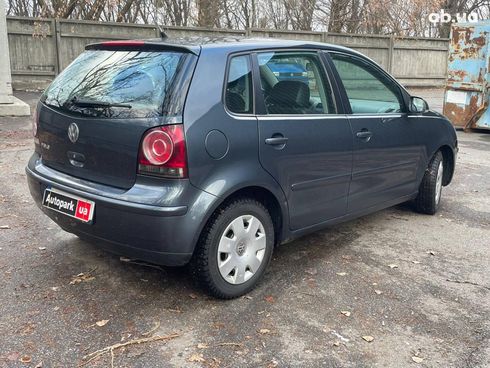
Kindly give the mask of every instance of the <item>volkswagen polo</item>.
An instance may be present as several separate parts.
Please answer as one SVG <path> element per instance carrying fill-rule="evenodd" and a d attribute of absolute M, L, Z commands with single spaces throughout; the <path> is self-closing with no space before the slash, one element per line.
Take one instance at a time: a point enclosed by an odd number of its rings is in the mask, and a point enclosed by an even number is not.
<path fill-rule="evenodd" d="M 118 254 L 162 265 L 177 266 L 189 264 L 196 279 L 209 293 L 220 298 L 233 298 L 250 291 L 262 277 L 270 260 L 274 247 L 311 232 L 407 201 L 420 213 L 434 214 L 440 205 L 442 188 L 452 181 L 457 152 L 457 139 L 453 127 L 445 117 L 429 109 L 425 100 L 410 95 L 398 82 L 374 62 L 356 51 L 343 47 L 313 42 L 241 39 L 173 42 L 168 40 L 114 41 L 92 44 L 54 80 L 41 97 L 33 125 L 35 149 L 26 169 L 30 193 L 42 211 L 63 229 Z M 302 78 L 282 78 L 277 71 L 277 65 L 295 65 Z"/>

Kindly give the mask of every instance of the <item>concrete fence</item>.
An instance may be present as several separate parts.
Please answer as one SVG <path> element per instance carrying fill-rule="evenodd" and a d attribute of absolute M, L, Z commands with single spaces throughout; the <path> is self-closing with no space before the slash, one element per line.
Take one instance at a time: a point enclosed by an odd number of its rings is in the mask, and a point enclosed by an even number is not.
<path fill-rule="evenodd" d="M 13 84 L 15 89 L 42 89 L 77 56 L 83 51 L 86 44 L 107 40 L 130 39 L 139 39 L 159 37 L 159 30 L 153 25 L 146 25 L 85 21 L 60 19 L 39 19 L 19 17 L 7 17 L 7 24 Z M 171 26 L 164 29 L 170 37 L 219 36 L 230 36 L 267 37 L 325 42 L 349 47 L 358 50 L 373 59 L 405 85 L 411 87 L 420 86 L 431 87 L 442 86 L 445 82 L 447 67 L 448 39 L 414 38 L 403 38 L 390 36 L 345 34 L 317 32 L 258 29 L 253 28 L 245 30 L 213 29 L 194 27 L 175 27 Z"/>

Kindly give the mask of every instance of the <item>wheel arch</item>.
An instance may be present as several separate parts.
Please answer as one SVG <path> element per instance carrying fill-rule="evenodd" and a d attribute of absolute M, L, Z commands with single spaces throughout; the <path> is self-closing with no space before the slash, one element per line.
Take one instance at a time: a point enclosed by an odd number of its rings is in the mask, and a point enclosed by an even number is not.
<path fill-rule="evenodd" d="M 444 171 L 443 174 L 443 185 L 446 186 L 451 182 L 454 174 L 455 164 L 455 155 L 453 149 L 448 145 L 443 145 L 435 152 L 441 151 L 443 158 Z"/>
<path fill-rule="evenodd" d="M 242 187 L 234 188 L 221 196 L 217 197 L 217 199 L 208 210 L 195 239 L 194 245 L 196 245 L 208 223 L 219 208 L 236 199 L 246 197 L 256 199 L 266 207 L 270 214 L 274 225 L 275 239 L 275 244 L 278 245 L 285 239 L 285 231 L 288 227 L 287 223 L 288 217 L 287 206 L 284 198 L 280 197 L 269 188 L 261 185 L 248 185 Z"/>

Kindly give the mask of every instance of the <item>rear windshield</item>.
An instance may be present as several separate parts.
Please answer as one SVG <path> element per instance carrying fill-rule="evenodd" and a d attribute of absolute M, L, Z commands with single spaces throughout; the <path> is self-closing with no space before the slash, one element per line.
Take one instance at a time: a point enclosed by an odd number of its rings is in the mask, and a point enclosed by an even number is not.
<path fill-rule="evenodd" d="M 90 50 L 83 53 L 58 76 L 44 93 L 42 100 L 45 104 L 58 108 L 85 115 L 103 117 L 119 118 L 138 117 L 153 117 L 162 115 L 164 102 L 172 86 L 174 80 L 186 57 L 185 53 L 175 52 Z"/>

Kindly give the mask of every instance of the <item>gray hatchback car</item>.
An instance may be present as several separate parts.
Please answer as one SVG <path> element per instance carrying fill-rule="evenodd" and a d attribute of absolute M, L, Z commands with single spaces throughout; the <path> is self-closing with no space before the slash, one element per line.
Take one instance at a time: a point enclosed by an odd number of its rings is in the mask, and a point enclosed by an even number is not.
<path fill-rule="evenodd" d="M 411 96 L 402 86 L 375 63 L 359 53 L 343 47 L 312 42 L 244 39 L 174 42 L 168 40 L 114 41 L 93 44 L 57 77 L 41 97 L 34 124 L 35 151 L 26 168 L 30 192 L 41 209 L 63 229 L 118 254 L 163 265 L 176 266 L 190 264 L 197 281 L 217 298 L 234 298 L 251 290 L 264 274 L 275 246 L 316 230 L 410 200 L 417 211 L 433 215 L 439 207 L 442 187 L 451 183 L 457 154 L 457 139 L 453 127 L 444 116 L 429 110 L 425 100 Z M 278 64 L 300 72 L 289 75 Z"/>

